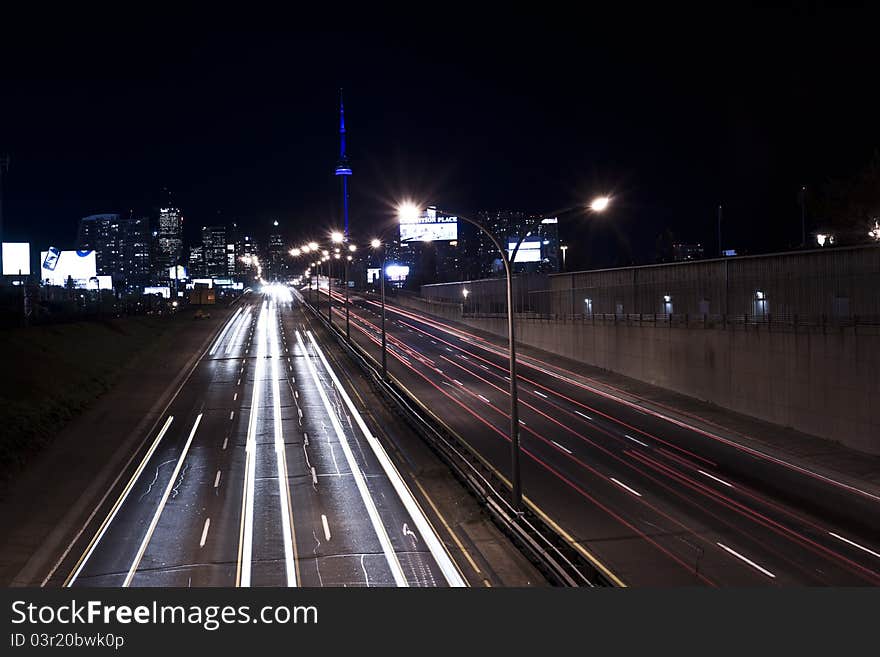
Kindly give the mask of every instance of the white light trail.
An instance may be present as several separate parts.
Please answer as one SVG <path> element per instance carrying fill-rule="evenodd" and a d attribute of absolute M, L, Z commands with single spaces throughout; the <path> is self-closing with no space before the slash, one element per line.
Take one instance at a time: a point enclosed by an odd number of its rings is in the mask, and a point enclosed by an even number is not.
<path fill-rule="evenodd" d="M 234 314 L 226 323 L 223 329 L 210 350 L 209 355 L 213 356 L 216 351 L 221 343 L 224 337 L 232 324 L 241 312 L 241 307 L 239 306 Z"/>
<path fill-rule="evenodd" d="M 309 339 L 335 386 L 395 490 L 398 496 L 420 533 L 428 548 L 450 586 L 455 587 L 464 587 L 468 585 L 455 565 L 427 518 L 379 441 L 369 430 L 366 424 L 333 370 L 329 365 L 320 347 L 311 332 L 308 332 Z"/>
<path fill-rule="evenodd" d="M 279 362 L 281 355 L 279 349 L 277 310 L 277 306 L 274 301 L 270 306 L 269 321 L 271 328 L 269 332 L 272 363 L 272 384 L 274 435 L 274 443 L 276 458 L 279 495 L 287 585 L 291 587 L 297 586 L 293 549 L 290 490 L 286 462 L 285 446 L 282 431 L 282 419 L 280 403 L 280 381 Z"/>
<path fill-rule="evenodd" d="M 316 368 L 306 349 L 301 333 L 297 329 L 296 334 L 297 340 L 314 383 L 350 468 L 357 488 L 368 513 L 371 523 L 378 538 L 387 562 L 398 587 L 408 587 L 408 583 L 371 495 L 362 472 L 356 462 L 341 425 L 319 379 Z"/>
<path fill-rule="evenodd" d="M 225 353 L 230 353 L 237 340 L 242 328 L 248 323 L 252 310 L 250 307 L 246 312 L 242 314 L 241 318 L 226 347 Z"/>
<path fill-rule="evenodd" d="M 245 479 L 243 488 L 242 515 L 239 546 L 239 560 L 236 586 L 249 587 L 251 583 L 254 505 L 254 493 L 256 473 L 256 431 L 259 412 L 265 354 L 265 341 L 267 314 L 266 302 L 263 302 L 257 322 L 257 354 L 251 405 L 246 443 L 246 456 Z"/>
<path fill-rule="evenodd" d="M 122 586 L 129 587 L 156 527 L 172 490 L 177 480 L 184 461 L 188 453 L 191 444 L 202 417 L 201 412 L 197 416 L 187 440 L 179 457 L 174 470 L 169 480 L 159 504 L 144 536 L 139 549 L 130 567 Z"/>
<path fill-rule="evenodd" d="M 103 522 L 98 532 L 91 542 L 87 550 L 78 565 L 65 584 L 66 587 L 71 587 L 107 530 L 139 477 L 173 421 L 173 416 L 169 416 L 135 472 L 130 479 L 122 493 Z"/>

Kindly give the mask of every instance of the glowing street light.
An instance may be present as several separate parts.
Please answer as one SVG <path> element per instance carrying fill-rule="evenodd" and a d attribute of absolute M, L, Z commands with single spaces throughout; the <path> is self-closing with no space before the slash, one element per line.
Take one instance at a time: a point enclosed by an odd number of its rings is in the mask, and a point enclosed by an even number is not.
<path fill-rule="evenodd" d="M 370 244 L 372 248 L 376 249 L 380 247 L 381 245 L 381 241 L 377 238 L 373 238 L 375 239 L 372 239 Z"/>
<path fill-rule="evenodd" d="M 592 200 L 589 206 L 590 210 L 594 212 L 602 212 L 606 210 L 610 204 L 611 200 L 609 196 L 599 196 Z"/>
<path fill-rule="evenodd" d="M 350 252 L 354 253 L 357 249 L 356 245 L 352 244 L 350 244 L 348 248 Z M 351 259 L 350 256 L 349 259 Z"/>
<path fill-rule="evenodd" d="M 417 220 L 421 215 L 421 209 L 414 203 L 407 201 L 398 205 L 397 212 L 400 223 L 408 223 Z"/>
<path fill-rule="evenodd" d="M 294 257 L 299 257 L 301 253 L 301 249 L 297 248 L 292 248 L 290 251 L 290 255 Z"/>
<path fill-rule="evenodd" d="M 308 246 L 311 250 L 316 251 L 318 248 L 318 244 L 315 242 L 310 242 L 309 241 Z"/>
<path fill-rule="evenodd" d="M 344 234 L 338 231 L 335 231 L 331 233 L 331 238 L 332 242 L 337 243 L 342 243 L 344 239 Z"/>

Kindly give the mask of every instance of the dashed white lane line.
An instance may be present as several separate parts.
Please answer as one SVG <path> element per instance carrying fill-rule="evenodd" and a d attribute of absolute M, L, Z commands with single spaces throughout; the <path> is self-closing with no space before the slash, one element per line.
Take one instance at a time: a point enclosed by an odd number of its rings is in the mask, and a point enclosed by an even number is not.
<path fill-rule="evenodd" d="M 880 553 L 876 552 L 850 540 L 833 532 L 829 532 L 830 535 L 838 539 L 870 554 L 875 557 L 880 558 Z"/>
<path fill-rule="evenodd" d="M 535 390 L 533 390 L 533 393 L 545 399 L 549 398 L 548 397 L 547 395 L 539 391 Z"/>
<path fill-rule="evenodd" d="M 203 547 L 205 544 L 209 529 L 210 525 L 210 518 L 206 518 L 205 522 L 201 536 L 199 547 Z"/>
<path fill-rule="evenodd" d="M 237 381 L 237 384 L 235 385 L 240 385 L 241 383 L 241 379 L 240 377 Z"/>
<path fill-rule="evenodd" d="M 592 421 L 593 419 L 592 417 L 585 414 L 577 410 L 575 410 L 575 413 L 583 417 L 588 420 Z"/>
<path fill-rule="evenodd" d="M 331 535 L 328 520 L 325 514 L 322 514 L 321 516 L 324 534 L 327 541 L 331 541 Z"/>
<path fill-rule="evenodd" d="M 218 488 L 221 476 L 221 472 L 222 471 L 218 470 L 215 477 L 214 484 L 214 488 Z"/>
<path fill-rule="evenodd" d="M 777 577 L 772 573 L 741 554 L 723 544 L 718 541 L 717 545 L 732 555 L 741 560 L 762 573 L 771 578 Z"/>
<path fill-rule="evenodd" d="M 733 485 L 713 475 L 702 470 L 698 470 L 699 473 L 724 485 L 733 488 Z"/>
<path fill-rule="evenodd" d="M 616 479 L 612 477 L 609 477 L 610 480 L 619 486 L 623 488 L 636 496 L 641 497 L 642 495 L 637 491 Z"/>
<path fill-rule="evenodd" d="M 223 442 L 222 449 L 222 450 L 226 450 L 228 441 L 228 437 L 226 437 Z"/>
<path fill-rule="evenodd" d="M 229 417 L 230 421 L 233 420 L 234 416 L 234 410 L 230 412 L 230 416 Z"/>
<path fill-rule="evenodd" d="M 569 454 L 572 454 L 572 451 L 560 444 L 554 440 L 551 440 L 552 443 L 562 450 Z"/>
<path fill-rule="evenodd" d="M 624 434 L 626 438 L 632 441 L 645 447 L 649 447 L 649 445 L 627 434 Z"/>
<path fill-rule="evenodd" d="M 484 396 L 480 394 L 478 394 L 478 397 L 486 403 L 491 404 L 490 400 Z"/>
<path fill-rule="evenodd" d="M 238 400 L 237 399 L 237 391 L 234 395 L 233 400 L 234 401 Z"/>

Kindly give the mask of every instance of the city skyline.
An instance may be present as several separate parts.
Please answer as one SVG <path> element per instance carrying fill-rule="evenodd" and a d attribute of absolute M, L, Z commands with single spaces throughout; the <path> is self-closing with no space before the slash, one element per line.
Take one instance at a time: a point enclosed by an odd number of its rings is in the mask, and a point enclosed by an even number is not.
<path fill-rule="evenodd" d="M 345 88 L 348 157 L 357 171 L 351 190 L 353 226 L 374 226 L 391 215 L 390 205 L 406 194 L 465 211 L 510 209 L 549 214 L 592 193 L 615 193 L 619 200 L 612 223 L 589 225 L 573 220 L 560 227 L 563 241 L 585 246 L 567 253 L 570 268 L 649 262 L 657 235 L 669 227 L 682 242 L 713 244 L 717 204 L 725 205 L 725 235 L 732 248 L 753 252 L 779 250 L 800 243 L 798 191 L 807 184 L 809 216 L 817 189 L 829 178 L 851 175 L 868 161 L 880 138 L 870 112 L 874 89 L 859 83 L 867 46 L 839 30 L 834 15 L 766 13 L 759 24 L 746 18 L 720 26 L 711 41 L 697 35 L 687 42 L 636 31 L 624 41 L 638 40 L 657 55 L 648 61 L 616 45 L 611 33 L 577 43 L 563 35 L 538 37 L 527 49 L 492 48 L 493 39 L 464 38 L 457 48 L 431 52 L 417 46 L 419 36 L 340 35 L 349 53 L 334 52 L 333 39 L 308 35 L 293 40 L 274 33 L 240 35 L 232 48 L 221 35 L 195 35 L 192 49 L 156 60 L 128 51 L 111 61 L 96 44 L 80 43 L 70 53 L 63 35 L 36 54 L 28 44 L 9 42 L 3 46 L 25 54 L 21 70 L 4 72 L 6 97 L 2 113 L 0 150 L 13 156 L 5 184 L 6 231 L 10 239 L 26 238 L 25 230 L 36 231 L 33 241 L 74 239 L 76 221 L 85 215 L 152 208 L 155 190 L 170 187 L 186 212 L 190 240 L 219 213 L 250 231 L 276 218 L 295 228 L 337 217 L 338 93 Z M 821 33 L 834 47 L 796 63 L 786 56 L 766 63 L 766 55 Z M 32 95 L 32 86 L 48 76 L 61 79 L 51 92 Z M 752 36 L 748 50 L 732 49 L 744 31 Z M 64 51 L 71 60 L 55 68 L 56 55 Z M 706 56 L 698 64 L 687 59 L 696 49 Z M 528 99 L 516 91 L 529 86 Z"/>

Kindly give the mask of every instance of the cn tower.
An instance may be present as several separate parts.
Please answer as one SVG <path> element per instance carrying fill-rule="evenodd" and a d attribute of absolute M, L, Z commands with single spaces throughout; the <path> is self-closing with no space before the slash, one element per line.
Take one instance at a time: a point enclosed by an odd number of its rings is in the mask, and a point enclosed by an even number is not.
<path fill-rule="evenodd" d="M 340 88 L 339 105 L 339 145 L 340 149 L 335 171 L 335 175 L 340 177 L 341 183 L 342 207 L 344 223 L 344 233 L 347 239 L 349 234 L 349 207 L 350 203 L 349 178 L 352 174 L 352 170 L 346 152 L 346 135 L 342 91 Z"/>

